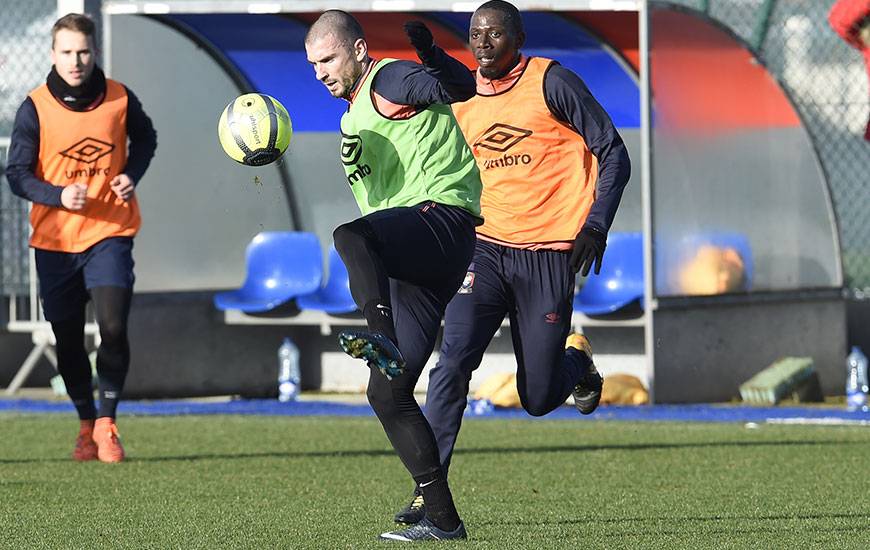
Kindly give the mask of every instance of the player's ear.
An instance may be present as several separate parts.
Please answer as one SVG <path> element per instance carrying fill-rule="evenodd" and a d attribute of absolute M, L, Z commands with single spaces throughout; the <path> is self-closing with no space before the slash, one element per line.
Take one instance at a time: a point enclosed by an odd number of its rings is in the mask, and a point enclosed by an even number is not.
<path fill-rule="evenodd" d="M 516 46 L 517 50 L 521 49 L 524 45 L 526 39 L 526 35 L 524 31 L 520 31 L 517 33 L 516 40 Z"/>
<path fill-rule="evenodd" d="M 354 43 L 353 47 L 354 55 L 355 59 L 359 62 L 364 61 L 368 55 L 367 48 L 367 44 L 363 38 L 358 38 Z"/>

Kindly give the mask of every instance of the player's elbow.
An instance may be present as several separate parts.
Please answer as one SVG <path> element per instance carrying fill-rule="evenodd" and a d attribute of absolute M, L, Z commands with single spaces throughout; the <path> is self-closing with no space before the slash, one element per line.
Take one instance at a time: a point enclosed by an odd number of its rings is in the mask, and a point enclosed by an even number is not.
<path fill-rule="evenodd" d="M 626 185 L 631 175 L 631 161 L 627 149 L 617 134 L 611 146 L 610 152 L 607 156 L 605 162 L 602 163 L 602 170 L 614 174 L 613 179 L 618 182 L 623 182 L 622 186 Z"/>
<path fill-rule="evenodd" d="M 626 182 L 630 179 L 631 174 L 632 170 L 632 164 L 627 150 L 624 146 L 620 156 L 620 162 L 622 169 L 623 176 Z"/>
<path fill-rule="evenodd" d="M 10 187 L 11 191 L 16 195 L 23 198 L 27 198 L 23 187 L 22 182 L 26 173 L 22 171 L 19 167 L 13 165 L 6 168 L 5 175 Z"/>

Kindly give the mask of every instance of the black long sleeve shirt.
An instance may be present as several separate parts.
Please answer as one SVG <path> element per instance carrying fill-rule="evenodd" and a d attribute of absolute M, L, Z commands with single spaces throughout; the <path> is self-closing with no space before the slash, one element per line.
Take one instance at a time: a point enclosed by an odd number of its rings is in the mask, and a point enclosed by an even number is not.
<path fill-rule="evenodd" d="M 591 208 L 584 226 L 606 233 L 610 229 L 624 190 L 630 178 L 631 166 L 628 153 L 623 141 L 605 110 L 592 95 L 581 78 L 567 68 L 554 64 L 545 75 L 544 84 L 545 99 L 550 110 L 557 119 L 567 123 L 579 134 L 583 137 L 590 150 L 598 161 L 599 169 L 596 198 Z"/>
<path fill-rule="evenodd" d="M 448 104 L 467 100 L 475 94 L 475 82 L 472 74 L 465 65 L 447 54 L 437 45 L 421 57 L 422 64 L 406 60 L 397 60 L 382 67 L 375 76 L 372 85 L 373 98 L 376 109 L 384 116 L 391 119 L 400 119 L 407 118 L 433 104 Z M 369 73 L 366 71 L 355 85 L 355 90 L 359 88 Z M 374 64 L 373 60 L 369 72 Z"/>
<path fill-rule="evenodd" d="M 389 64 L 379 71 L 373 83 L 374 92 L 393 103 L 401 105 L 426 106 L 432 104 L 448 104 L 467 100 L 474 96 L 476 88 L 474 76 L 464 64 L 449 55 L 436 45 L 430 52 L 421 58 L 422 64 L 411 61 L 401 60 Z"/>
<path fill-rule="evenodd" d="M 15 117 L 6 167 L 6 176 L 13 193 L 34 202 L 50 206 L 60 207 L 63 187 L 40 179 L 35 175 L 40 143 L 40 123 L 33 100 L 29 96 L 20 106 Z M 156 132 L 150 119 L 145 113 L 139 100 L 130 90 L 126 89 L 128 97 L 127 106 L 127 131 L 129 139 L 128 158 L 124 172 L 137 184 L 147 170 L 156 149 Z"/>

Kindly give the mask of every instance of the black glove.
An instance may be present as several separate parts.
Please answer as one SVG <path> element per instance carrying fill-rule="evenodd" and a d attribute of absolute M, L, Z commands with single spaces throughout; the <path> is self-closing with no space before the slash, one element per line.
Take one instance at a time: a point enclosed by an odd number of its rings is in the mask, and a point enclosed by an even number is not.
<path fill-rule="evenodd" d="M 606 245 L 606 234 L 591 228 L 583 228 L 578 234 L 575 239 L 569 263 L 575 274 L 582 269 L 582 275 L 587 276 L 594 262 L 595 266 L 594 273 L 599 275 Z"/>
<path fill-rule="evenodd" d="M 418 53 L 428 53 L 432 48 L 434 44 L 433 35 L 426 25 L 421 21 L 414 20 L 404 23 L 404 30 L 412 46 L 416 49 Z"/>

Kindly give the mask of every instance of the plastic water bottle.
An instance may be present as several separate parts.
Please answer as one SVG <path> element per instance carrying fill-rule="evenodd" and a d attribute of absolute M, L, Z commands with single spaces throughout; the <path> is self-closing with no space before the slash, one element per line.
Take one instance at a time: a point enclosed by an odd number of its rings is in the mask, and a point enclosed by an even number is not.
<path fill-rule="evenodd" d="M 479 399 L 468 399 L 468 401 L 464 413 L 465 416 L 486 416 L 492 414 L 494 410 L 494 406 L 490 400 L 485 398 Z"/>
<path fill-rule="evenodd" d="M 278 398 L 280 402 L 284 402 L 293 401 L 297 399 L 300 389 L 301 376 L 299 362 L 299 351 L 297 347 L 289 338 L 285 337 L 278 351 L 279 365 L 278 388 L 279 393 Z"/>
<path fill-rule="evenodd" d="M 859 410 L 866 411 L 870 410 L 868 406 L 868 392 L 870 392 L 870 388 L 868 388 L 868 360 L 859 347 L 853 346 L 847 360 L 847 373 L 846 388 L 847 406 L 850 411 Z"/>

